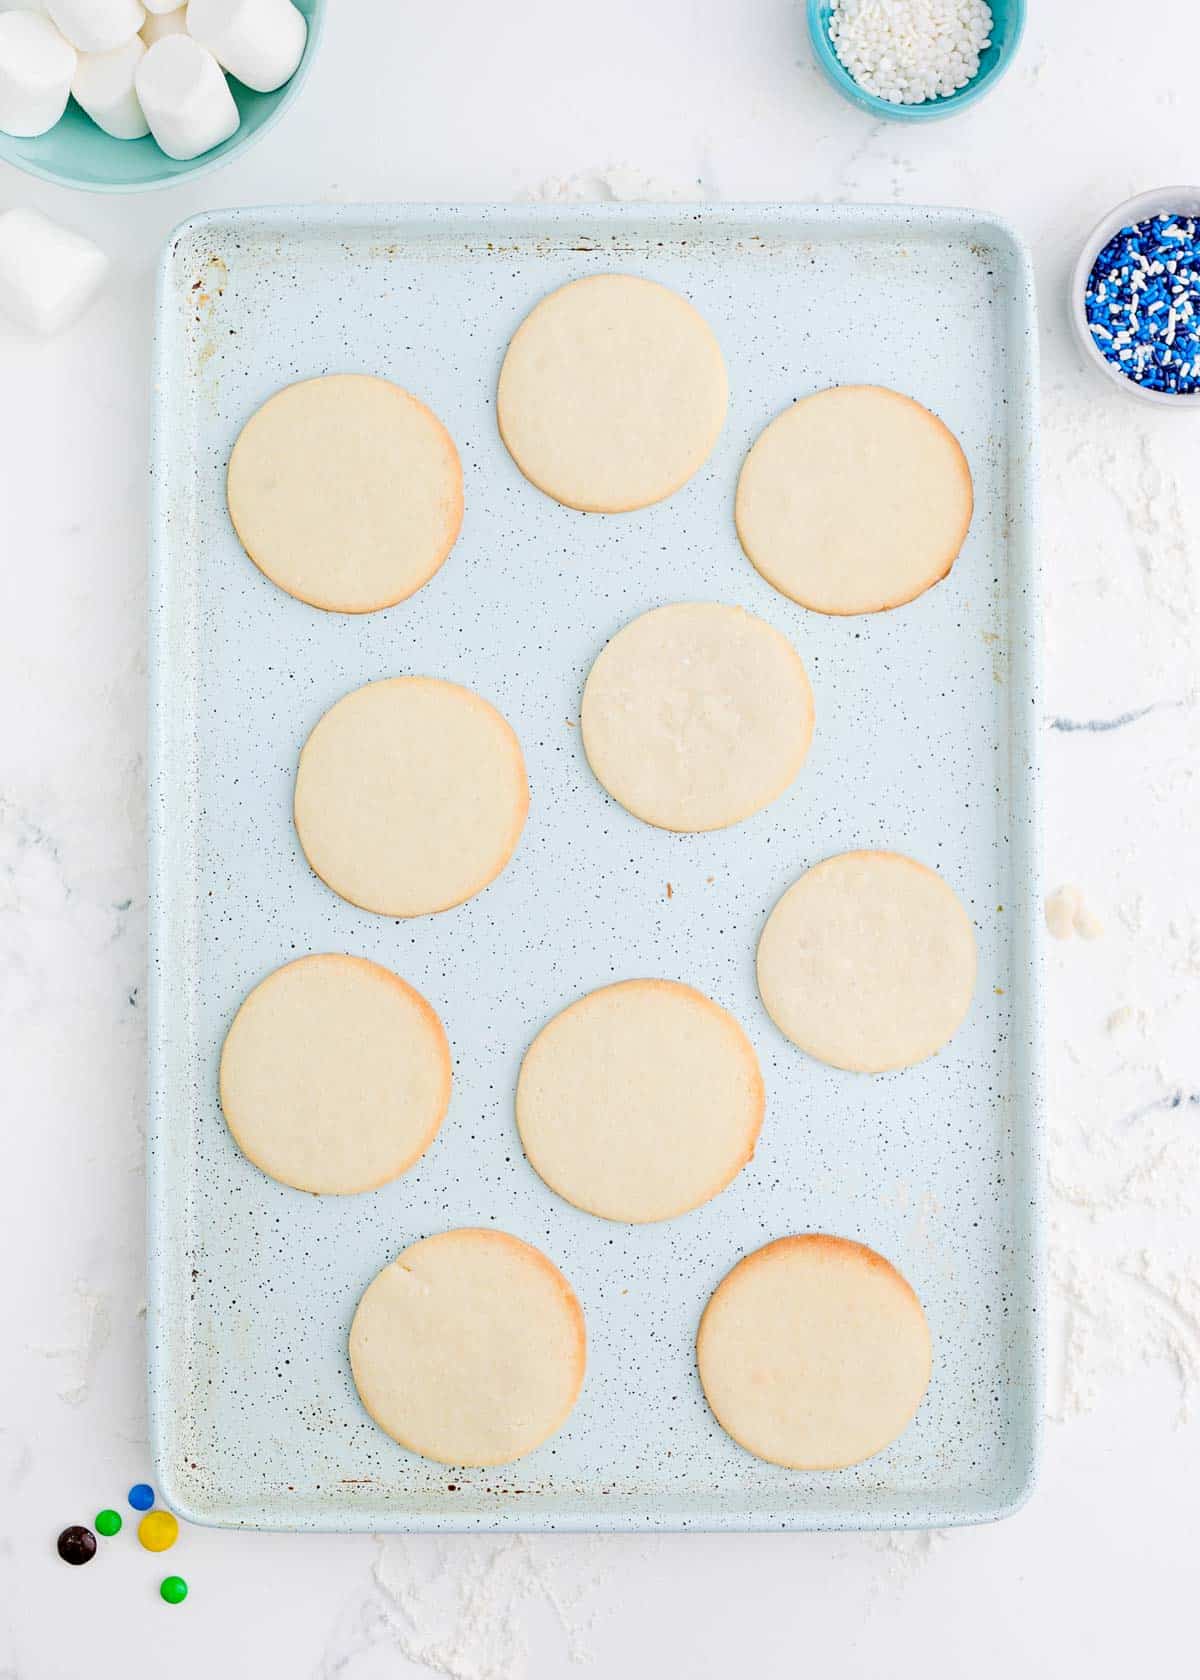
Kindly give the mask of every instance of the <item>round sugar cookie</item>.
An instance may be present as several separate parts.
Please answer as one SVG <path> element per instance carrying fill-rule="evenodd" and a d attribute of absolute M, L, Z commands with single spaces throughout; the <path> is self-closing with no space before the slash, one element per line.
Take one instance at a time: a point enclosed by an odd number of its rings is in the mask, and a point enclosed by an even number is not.
<path fill-rule="evenodd" d="M 238 536 L 248 555 L 265 575 L 295 598 L 331 612 L 366 613 L 395 605 L 417 591 L 441 566 L 459 534 L 463 515 L 462 473 L 457 450 L 447 430 L 427 406 L 402 388 L 380 377 L 332 374 L 291 384 L 272 397 L 246 422 L 234 446 L 227 473 L 227 504 Z"/>
<path fill-rule="evenodd" d="M 441 1020 L 422 996 L 388 969 L 368 960 L 338 953 L 304 956 L 277 969 L 253 989 L 241 1005 L 226 1035 L 220 1060 L 219 1097 L 229 1129 L 244 1155 L 270 1176 L 297 1189 L 326 1194 L 347 1194 L 374 1189 L 403 1173 L 428 1149 L 446 1114 L 451 1088 L 450 1052 Z"/>
<path fill-rule="evenodd" d="M 294 816 L 299 841 L 312 868 L 335 892 L 360 908 L 395 917 L 419 916 L 451 908 L 483 889 L 504 869 L 516 846 L 528 811 L 528 787 L 521 747 L 509 724 L 486 700 L 458 684 L 426 677 L 402 677 L 371 683 L 344 696 L 318 721 L 301 752 L 295 785 Z"/>
<path fill-rule="evenodd" d="M 410 1246 L 376 1276 L 360 1299 L 350 1330 L 349 1351 L 354 1381 L 365 1409 L 382 1429 L 409 1450 L 436 1461 L 463 1467 L 505 1464 L 530 1452 L 562 1426 L 580 1394 L 586 1364 L 586 1333 L 582 1310 L 566 1278 L 543 1253 L 518 1238 L 496 1230 L 464 1228 L 429 1237 Z"/>
<path fill-rule="evenodd" d="M 881 611 L 909 602 L 948 574 L 965 540 L 973 509 L 972 477 L 959 442 L 938 418 L 914 400 L 881 386 L 846 386 L 825 390 L 792 405 L 765 428 L 747 455 L 737 486 L 735 513 L 738 534 L 748 558 L 769 583 L 799 604 L 827 614 L 848 615 Z"/>
<path fill-rule="evenodd" d="M 709 603 L 685 603 L 656 608 L 629 623 L 614 636 L 594 662 L 583 693 L 581 724 L 584 748 L 597 779 L 619 803 L 643 821 L 668 830 L 691 832 L 712 830 L 740 822 L 776 799 L 795 778 L 808 752 L 813 730 L 813 697 L 803 663 L 785 635 L 740 607 Z"/>
<path fill-rule="evenodd" d="M 753 1155 L 765 1111 L 764 1087 L 755 1051 L 734 1017 L 692 987 L 666 980 L 634 980 L 608 986 L 582 997 L 551 1020 L 531 1043 L 522 1064 L 516 1094 L 517 1123 L 527 1159 L 552 1190 L 579 1208 L 608 1219 L 640 1223 L 672 1218 L 701 1205 L 723 1190 Z"/>
<path fill-rule="evenodd" d="M 857 851 L 834 856 L 812 867 L 784 893 L 767 920 L 758 946 L 757 971 L 760 994 L 768 1012 L 784 1034 L 813 1058 L 846 1070 L 880 1072 L 906 1067 L 933 1055 L 947 1043 L 968 1013 L 976 977 L 976 943 L 969 915 L 952 889 L 933 870 L 902 855 L 879 851 Z"/>
<path fill-rule="evenodd" d="M 911 1287 L 886 1259 L 860 1243 L 822 1233 L 783 1237 L 744 1257 L 716 1288 L 701 1318 L 696 1346 L 699 1375 L 708 1402 L 721 1427 L 746 1450 L 769 1462 L 800 1470 L 837 1470 L 871 1458 L 903 1433 L 918 1410 L 931 1376 L 931 1337 L 922 1307 Z"/>
<path fill-rule="evenodd" d="M 708 458 L 723 426 L 728 396 L 726 369 L 718 342 L 705 320 L 684 297 L 657 282 L 625 274 L 600 274 L 568 283 L 543 299 L 522 322 L 511 340 L 500 374 L 497 397 L 498 424 L 504 442 L 523 475 L 557 501 L 582 511 L 611 513 L 634 510 L 662 500 L 680 488 Z"/>

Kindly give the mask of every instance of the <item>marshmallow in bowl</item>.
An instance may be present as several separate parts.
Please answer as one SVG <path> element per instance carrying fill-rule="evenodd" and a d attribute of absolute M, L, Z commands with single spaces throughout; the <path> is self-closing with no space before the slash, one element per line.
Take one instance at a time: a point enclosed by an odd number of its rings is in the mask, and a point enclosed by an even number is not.
<path fill-rule="evenodd" d="M 178 161 L 188 161 L 228 139 L 239 127 L 240 116 L 222 70 L 213 55 L 188 34 L 170 34 L 149 47 L 139 61 L 135 73 L 135 90 L 151 132 L 162 151 Z"/>
<path fill-rule="evenodd" d="M 137 65 L 148 49 L 140 36 L 134 36 L 132 40 L 106 53 L 79 55 L 71 90 L 76 101 L 101 129 L 118 139 L 135 139 L 147 135 L 149 129 L 135 90 L 135 74 Z"/>
<path fill-rule="evenodd" d="M 90 53 L 106 52 L 131 40 L 138 32 L 146 16 L 139 0 L 47 0 L 47 12 L 58 28 L 78 51 Z"/>
<path fill-rule="evenodd" d="M 13 136 L 32 137 L 45 133 L 60 119 L 65 108 L 76 63 L 75 51 L 49 18 L 33 11 L 10 11 L 0 15 L 0 129 Z"/>
<path fill-rule="evenodd" d="M 261 93 L 274 91 L 293 75 L 304 53 L 308 27 L 303 14 L 288 0 L 189 0 L 188 31 L 211 52 L 224 69 L 247 86 Z"/>
<path fill-rule="evenodd" d="M 32 209 L 16 208 L 0 214 L 0 310 L 16 322 L 39 335 L 51 335 L 71 323 L 86 307 L 104 279 L 109 264 L 106 255 L 91 241 Z"/>
<path fill-rule="evenodd" d="M 147 46 L 151 46 L 158 40 L 170 34 L 181 34 L 187 32 L 187 5 L 181 5 L 172 10 L 159 13 L 148 12 L 140 33 L 141 38 Z"/>

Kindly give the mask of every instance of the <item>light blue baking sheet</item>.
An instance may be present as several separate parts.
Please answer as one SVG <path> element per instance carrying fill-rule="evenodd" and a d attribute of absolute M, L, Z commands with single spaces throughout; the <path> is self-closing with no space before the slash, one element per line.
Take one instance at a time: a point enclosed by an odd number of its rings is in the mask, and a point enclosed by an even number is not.
<path fill-rule="evenodd" d="M 942 1525 L 1003 1516 L 1024 1499 L 1035 1475 L 1040 1397 L 1037 601 L 1035 540 L 1036 344 L 1030 262 L 1013 231 L 987 214 L 896 206 L 292 207 L 210 213 L 176 230 L 161 265 L 154 402 L 151 613 L 150 1390 L 157 1485 L 194 1522 L 302 1529 L 766 1529 Z M 523 1161 L 512 1098 L 522 1051 L 550 1015 L 592 987 L 634 975 L 688 981 L 736 1013 L 761 1056 L 769 1107 L 756 1157 L 721 1196 L 683 1219 L 634 1228 L 592 1218 L 558 1199 Z M 310 873 L 289 818 L 296 755 L 316 719 L 349 688 L 401 672 L 437 674 L 473 687 L 501 708 L 522 738 L 533 796 L 515 860 L 484 894 L 444 915 L 400 923 L 355 910 Z M 362 1288 L 407 1243 L 461 1224 L 496 1225 L 543 1248 L 571 1279 L 587 1315 L 590 1363 L 580 1403 L 559 1434 L 511 1468 L 454 1472 L 409 1454 L 378 1430 L 357 1404 L 346 1353 L 347 1328 Z M 224 509 L 224 470 L 237 430 L 264 399 L 287 382 L 336 370 L 383 374 L 426 399 L 457 439 L 465 470 L 466 524 L 444 568 L 408 603 L 364 618 L 324 615 L 276 589 L 243 555 Z M 222 1035 L 245 992 L 278 964 L 309 950 L 343 950 L 380 960 L 421 990 L 444 1018 L 454 1055 L 454 1098 L 438 1139 L 415 1168 L 380 1192 L 320 1199 L 271 1182 L 237 1152 L 222 1121 L 215 1078 Z M 801 1474 L 758 1461 L 721 1432 L 695 1375 L 692 1337 L 709 1292 L 740 1256 L 775 1236 L 814 1228 L 863 1240 L 891 1258 L 919 1292 L 934 1333 L 934 1379 L 913 1427 L 877 1458 L 841 1474 Z M 563 509 L 523 480 L 497 437 L 493 394 L 505 345 L 529 307 L 560 282 L 606 269 L 650 275 L 689 296 L 718 333 L 731 375 L 730 415 L 710 462 L 665 504 L 612 518 Z M 880 382 L 916 396 L 961 438 L 975 479 L 976 517 L 950 578 L 902 610 L 843 620 L 807 612 L 771 589 L 741 555 L 731 513 L 739 464 L 762 426 L 797 397 L 839 382 Z M 680 837 L 642 825 L 608 798 L 589 773 L 576 726 L 583 678 L 604 641 L 636 613 L 680 598 L 740 602 L 790 635 L 812 675 L 818 723 L 809 761 L 788 794 L 748 822 L 719 833 Z M 790 1046 L 764 1013 L 754 983 L 755 940 L 779 894 L 817 858 L 856 846 L 900 849 L 936 867 L 969 905 L 981 949 L 978 991 L 968 1021 L 941 1056 L 903 1073 L 870 1078 L 821 1066 Z"/>

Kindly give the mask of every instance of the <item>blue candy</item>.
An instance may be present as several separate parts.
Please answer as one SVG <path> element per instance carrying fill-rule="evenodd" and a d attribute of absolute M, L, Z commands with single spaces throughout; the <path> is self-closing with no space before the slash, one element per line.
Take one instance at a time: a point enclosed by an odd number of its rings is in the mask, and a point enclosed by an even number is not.
<path fill-rule="evenodd" d="M 1093 338 L 1103 355 L 1131 380 L 1151 390 L 1189 394 L 1200 390 L 1200 217 L 1160 215 L 1121 229 L 1100 252 L 1088 277 L 1084 306 Z"/>
<path fill-rule="evenodd" d="M 128 1504 L 137 1511 L 148 1511 L 154 1506 L 154 1490 L 148 1484 L 140 1483 L 131 1487 L 128 1494 Z"/>

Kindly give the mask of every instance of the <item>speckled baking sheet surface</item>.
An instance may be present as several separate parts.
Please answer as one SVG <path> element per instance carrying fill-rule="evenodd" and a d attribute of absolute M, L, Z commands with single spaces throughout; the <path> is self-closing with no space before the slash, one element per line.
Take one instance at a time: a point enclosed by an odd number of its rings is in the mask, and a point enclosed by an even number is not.
<path fill-rule="evenodd" d="M 154 403 L 151 682 L 150 1386 L 158 1485 L 194 1521 L 292 1528 L 803 1528 L 937 1525 L 999 1516 L 1021 1501 L 1034 1477 L 1039 1408 L 1036 581 L 1033 537 L 1036 357 L 1030 268 L 1012 231 L 985 215 L 903 208 L 644 206 L 242 209 L 199 217 L 174 235 L 162 265 Z M 555 1197 L 524 1161 L 512 1116 L 521 1053 L 548 1017 L 590 988 L 629 976 L 665 976 L 694 984 L 737 1015 L 760 1055 L 769 1104 L 757 1156 L 721 1196 L 683 1219 L 632 1228 L 588 1216 Z M 450 913 L 400 923 L 353 909 L 309 872 L 293 831 L 289 805 L 298 750 L 321 712 L 353 686 L 403 672 L 441 675 L 479 690 L 515 725 L 528 760 L 532 810 L 514 862 L 487 891 Z M 455 436 L 466 472 L 464 532 L 440 573 L 408 603 L 367 617 L 325 615 L 286 596 L 246 560 L 226 516 L 223 472 L 238 429 L 264 399 L 287 382 L 335 370 L 383 374 L 427 400 Z M 574 1284 L 587 1316 L 590 1361 L 581 1400 L 561 1433 L 511 1468 L 455 1472 L 407 1454 L 359 1408 L 345 1348 L 360 1291 L 404 1245 L 457 1224 L 496 1225 L 545 1249 Z M 444 1019 L 454 1055 L 453 1103 L 436 1142 L 412 1171 L 375 1194 L 317 1199 L 267 1180 L 232 1145 L 217 1102 L 218 1049 L 240 999 L 279 963 L 310 950 L 346 950 L 387 964 L 426 995 Z M 759 1462 L 722 1433 L 707 1409 L 694 1369 L 693 1334 L 710 1291 L 741 1255 L 775 1236 L 814 1228 L 867 1241 L 898 1265 L 924 1301 L 934 1337 L 934 1379 L 913 1427 L 877 1458 L 838 1475 L 797 1473 Z M 521 478 L 496 434 L 493 392 L 508 336 L 544 292 L 576 276 L 613 269 L 649 275 L 687 294 L 716 329 L 730 370 L 730 414 L 712 459 L 679 494 L 646 511 L 604 518 L 563 509 Z M 796 397 L 842 382 L 879 382 L 915 395 L 960 436 L 974 475 L 977 512 L 951 577 L 900 611 L 843 620 L 804 611 L 767 586 L 740 553 L 731 513 L 739 464 L 761 427 Z M 586 670 L 609 636 L 648 607 L 688 598 L 742 603 L 791 636 L 813 679 L 818 724 L 809 761 L 788 794 L 748 822 L 718 833 L 679 837 L 638 823 L 589 774 L 576 724 Z M 900 849 L 938 868 L 971 909 L 982 959 L 973 1011 L 945 1053 L 918 1068 L 875 1078 L 826 1069 L 790 1046 L 761 1008 L 753 952 L 767 912 L 814 860 L 856 846 Z"/>

